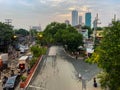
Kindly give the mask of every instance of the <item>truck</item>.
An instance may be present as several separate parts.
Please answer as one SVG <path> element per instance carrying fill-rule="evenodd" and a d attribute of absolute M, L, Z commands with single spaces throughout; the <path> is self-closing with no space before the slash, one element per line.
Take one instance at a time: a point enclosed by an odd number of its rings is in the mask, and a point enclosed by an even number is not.
<path fill-rule="evenodd" d="M 0 62 L 1 62 L 0 66 L 2 69 L 6 69 L 8 66 L 8 53 L 3 53 L 1 54 L 0 55 Z"/>
<path fill-rule="evenodd" d="M 21 71 L 26 70 L 27 70 L 29 65 L 28 66 L 29 61 L 29 57 L 27 56 L 21 56 L 18 60 L 18 66 L 17 64 L 18 67 Z"/>

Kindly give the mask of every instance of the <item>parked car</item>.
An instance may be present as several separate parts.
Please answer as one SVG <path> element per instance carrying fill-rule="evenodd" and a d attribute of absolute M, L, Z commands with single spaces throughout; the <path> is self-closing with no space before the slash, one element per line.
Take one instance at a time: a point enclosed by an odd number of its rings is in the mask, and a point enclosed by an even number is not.
<path fill-rule="evenodd" d="M 20 45 L 20 48 L 24 48 L 22 49 L 27 50 L 29 49 L 28 45 Z"/>
<path fill-rule="evenodd" d="M 20 48 L 20 52 L 21 54 L 25 53 L 25 49 L 21 47 Z"/>
<path fill-rule="evenodd" d="M 20 75 L 15 75 L 11 77 L 8 77 L 8 79 L 3 87 L 3 90 L 15 90 L 16 86 L 19 84 L 20 80 Z"/>
<path fill-rule="evenodd" d="M 34 55 L 28 55 L 29 60 L 32 60 L 33 56 Z"/>

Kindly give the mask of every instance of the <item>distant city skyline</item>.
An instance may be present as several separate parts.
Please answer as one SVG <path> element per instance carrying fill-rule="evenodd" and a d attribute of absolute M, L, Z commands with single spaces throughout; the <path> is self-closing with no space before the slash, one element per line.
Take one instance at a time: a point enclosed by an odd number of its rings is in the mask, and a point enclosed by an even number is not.
<path fill-rule="evenodd" d="M 93 23 L 93 21 L 97 13 L 99 14 L 99 18 L 101 23 L 100 26 L 105 26 L 109 24 L 114 16 L 115 13 L 118 20 L 120 17 L 119 11 L 120 7 L 120 0 L 68 0 L 70 1 L 66 0 L 0 0 L 0 22 L 5 22 L 5 19 L 12 19 L 12 25 L 16 28 L 22 28 L 29 29 L 31 25 L 32 26 L 36 26 L 41 25 L 42 30 L 43 29 L 50 23 L 54 21 L 60 22 L 64 22 L 65 20 L 69 20 L 71 24 L 71 11 L 75 9 L 76 11 L 77 9 L 79 13 L 80 14 L 78 15 L 83 17 L 83 22 L 85 23 L 84 17 L 86 12 L 90 11 L 92 15 L 92 22 L 90 23 Z"/>

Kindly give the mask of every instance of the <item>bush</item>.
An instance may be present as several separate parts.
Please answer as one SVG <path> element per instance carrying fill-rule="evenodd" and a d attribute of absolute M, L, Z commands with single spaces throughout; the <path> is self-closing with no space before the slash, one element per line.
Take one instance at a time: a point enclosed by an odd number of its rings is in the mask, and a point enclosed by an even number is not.
<path fill-rule="evenodd" d="M 32 68 L 35 63 L 36 63 L 37 59 L 38 58 L 33 57 L 35 58 L 32 58 L 31 62 L 30 60 L 30 68 Z"/>
<path fill-rule="evenodd" d="M 33 55 L 33 57 L 31 61 L 30 62 L 30 68 L 32 68 L 34 64 L 35 64 L 38 59 L 38 57 L 39 57 L 44 54 L 46 54 L 47 48 L 46 47 L 42 47 L 38 45 L 35 45 L 31 47 L 31 51 Z"/>
<path fill-rule="evenodd" d="M 25 81 L 27 77 L 26 76 L 22 76 L 20 77 L 22 81 L 23 83 Z"/>
<path fill-rule="evenodd" d="M 31 52 L 33 53 L 33 57 L 38 57 L 42 55 L 43 54 L 45 54 L 47 49 L 44 47 L 42 47 L 38 45 L 35 45 L 31 47 Z"/>

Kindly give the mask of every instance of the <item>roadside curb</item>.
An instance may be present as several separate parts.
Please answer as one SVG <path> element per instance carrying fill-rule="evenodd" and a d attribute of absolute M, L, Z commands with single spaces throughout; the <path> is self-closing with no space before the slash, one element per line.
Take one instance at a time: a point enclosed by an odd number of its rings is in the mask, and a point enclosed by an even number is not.
<path fill-rule="evenodd" d="M 30 82 L 37 68 L 43 57 L 44 56 L 40 56 L 38 59 L 38 60 L 35 65 L 34 65 L 30 71 L 30 73 L 27 77 L 26 81 L 25 82 L 21 82 L 20 84 L 20 88 L 22 88 L 26 89 Z"/>

